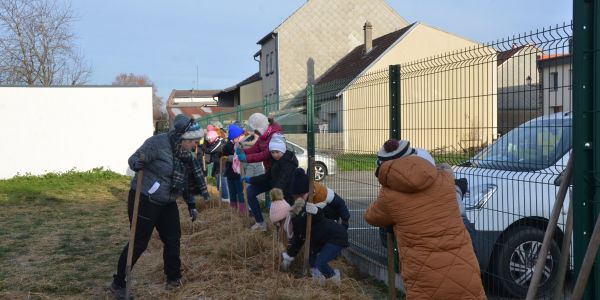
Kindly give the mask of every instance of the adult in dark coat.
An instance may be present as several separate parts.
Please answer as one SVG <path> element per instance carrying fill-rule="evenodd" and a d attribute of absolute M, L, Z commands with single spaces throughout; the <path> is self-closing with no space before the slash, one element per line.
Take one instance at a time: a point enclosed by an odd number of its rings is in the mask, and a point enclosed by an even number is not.
<path fill-rule="evenodd" d="M 130 223 L 132 218 L 138 172 L 144 170 L 141 188 L 137 224 L 134 243 L 132 267 L 146 249 L 155 227 L 164 246 L 163 252 L 164 270 L 167 280 L 167 288 L 181 285 L 181 273 L 180 246 L 181 230 L 176 199 L 181 196 L 186 199 L 190 216 L 194 222 L 198 215 L 192 194 L 201 194 L 206 201 L 210 198 L 207 188 L 201 164 L 195 157 L 191 151 L 203 134 L 203 130 L 194 120 L 179 114 L 175 119 L 173 129 L 167 133 L 155 135 L 147 139 L 144 143 L 129 159 L 129 167 L 137 173 L 132 179 L 128 199 L 128 212 Z M 122 250 L 118 263 L 117 271 L 109 288 L 116 298 L 125 298 L 126 263 L 129 243 Z"/>

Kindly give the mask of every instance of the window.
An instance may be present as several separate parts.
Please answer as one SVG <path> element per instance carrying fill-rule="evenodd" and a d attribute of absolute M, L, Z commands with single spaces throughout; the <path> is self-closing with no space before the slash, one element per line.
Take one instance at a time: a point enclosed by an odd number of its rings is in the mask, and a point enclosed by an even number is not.
<path fill-rule="evenodd" d="M 265 72 L 266 76 L 269 76 L 270 72 L 270 54 L 267 54 L 266 57 L 265 64 L 266 62 Z"/>
<path fill-rule="evenodd" d="M 514 171 L 533 171 L 543 169 L 549 167 L 561 158 L 571 147 L 571 119 L 550 119 L 526 123 L 516 128 L 500 138 L 495 143 L 488 147 L 478 154 L 470 161 L 474 167 Z"/>
<path fill-rule="evenodd" d="M 558 88 L 558 72 L 550 72 L 550 88 L 554 91 L 556 91 Z"/>
<path fill-rule="evenodd" d="M 269 74 L 273 74 L 274 72 L 274 65 L 273 60 L 274 54 L 273 56 L 273 51 L 271 51 L 270 56 L 270 63 L 269 63 L 270 65 Z"/>

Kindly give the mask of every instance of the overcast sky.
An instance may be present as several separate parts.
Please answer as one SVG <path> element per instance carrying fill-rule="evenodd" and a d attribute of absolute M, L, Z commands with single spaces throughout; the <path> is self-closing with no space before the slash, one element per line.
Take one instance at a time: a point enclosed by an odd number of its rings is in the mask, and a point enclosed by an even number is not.
<path fill-rule="evenodd" d="M 77 0 L 70 3 L 78 19 L 74 26 L 81 52 L 93 67 L 93 73 L 90 84 L 110 84 L 117 74 L 122 72 L 148 75 L 156 84 L 160 95 L 166 98 L 172 89 L 221 89 L 235 84 L 258 70 L 258 63 L 251 57 L 259 48 L 256 42 L 273 29 L 305 2 L 305 0 L 127 0 Z M 410 23 L 419 21 L 475 41 L 488 42 L 521 33 L 570 21 L 572 17 L 572 1 L 559 0 L 385 0 Z"/>

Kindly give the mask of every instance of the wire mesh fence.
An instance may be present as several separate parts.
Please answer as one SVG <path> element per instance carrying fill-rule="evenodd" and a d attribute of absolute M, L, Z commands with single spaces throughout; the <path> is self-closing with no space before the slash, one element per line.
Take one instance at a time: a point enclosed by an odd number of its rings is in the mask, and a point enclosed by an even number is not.
<path fill-rule="evenodd" d="M 377 198 L 380 186 L 375 175 L 377 151 L 390 136 L 390 130 L 397 126 L 402 139 L 409 140 L 412 147 L 428 150 L 437 164 L 446 163 L 451 164 L 456 178 L 467 178 L 469 191 L 462 200 L 469 223 L 476 230 L 472 237 L 486 292 L 490 298 L 523 298 L 527 291 L 556 196 L 571 148 L 571 117 L 572 24 L 562 24 L 475 47 L 401 64 L 398 87 L 390 83 L 390 69 L 368 70 L 362 75 L 314 85 L 314 111 L 306 112 L 306 93 L 236 107 L 235 112 L 212 115 L 199 120 L 205 126 L 218 120 L 224 127 L 237 121 L 243 124 L 253 112 L 268 114 L 283 127 L 288 143 L 288 149 L 295 152 L 301 167 L 308 168 L 307 126 L 315 126 L 315 179 L 333 190 L 344 199 L 350 212 L 349 239 L 353 250 L 385 265 L 387 261 L 379 229 L 364 222 L 363 214 L 368 205 Z M 561 297 L 569 298 L 570 266 L 565 275 L 557 273 L 561 252 L 561 248 L 570 193 L 568 194 L 546 259 L 539 296 L 551 298 L 552 289 L 560 278 L 567 278 L 567 287 L 560 293 Z M 400 121 L 390 124 L 390 96 L 392 88 L 400 93 Z M 307 113 L 313 113 L 315 124 L 307 124 Z"/>

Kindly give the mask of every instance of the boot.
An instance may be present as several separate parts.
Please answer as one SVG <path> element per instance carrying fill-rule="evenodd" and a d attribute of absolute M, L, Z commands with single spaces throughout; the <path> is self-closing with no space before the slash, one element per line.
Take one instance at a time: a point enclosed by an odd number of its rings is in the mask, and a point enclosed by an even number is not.
<path fill-rule="evenodd" d="M 107 287 L 108 291 L 110 291 L 114 298 L 114 299 L 119 300 L 125 300 L 126 298 L 126 288 L 124 287 L 119 286 L 113 282 L 111 282 Z M 133 299 L 133 295 L 130 294 L 129 299 Z"/>
<path fill-rule="evenodd" d="M 239 211 L 240 216 L 244 217 L 246 216 L 247 218 L 248 214 L 248 213 L 245 206 L 245 203 L 237 203 L 237 207 Z"/>
<path fill-rule="evenodd" d="M 251 230 L 254 230 L 263 232 L 267 231 L 267 227 L 264 221 L 259 223 L 255 223 L 251 228 Z"/>
<path fill-rule="evenodd" d="M 229 204 L 231 208 L 235 210 L 238 209 L 238 202 L 236 202 L 230 201 Z"/>
<path fill-rule="evenodd" d="M 334 275 L 328 279 L 330 280 L 337 284 L 340 284 L 341 282 L 341 273 L 339 269 L 334 269 Z"/>
<path fill-rule="evenodd" d="M 311 274 L 313 281 L 313 282 L 322 283 L 325 279 L 325 278 L 320 271 L 316 268 L 311 268 Z"/>

